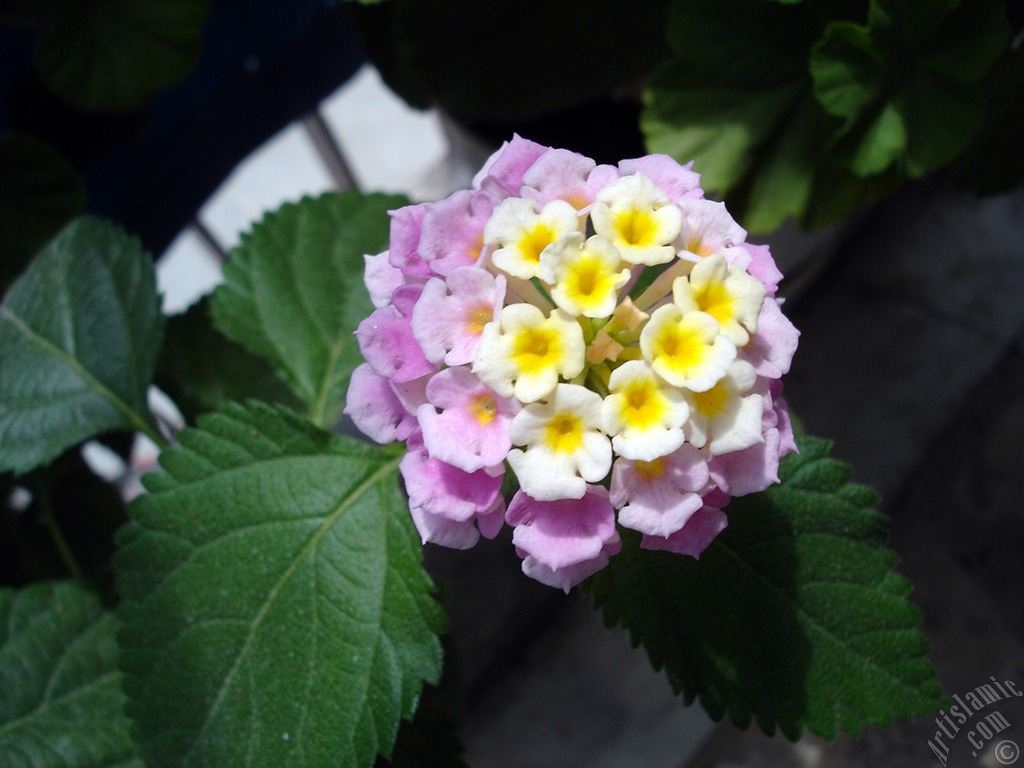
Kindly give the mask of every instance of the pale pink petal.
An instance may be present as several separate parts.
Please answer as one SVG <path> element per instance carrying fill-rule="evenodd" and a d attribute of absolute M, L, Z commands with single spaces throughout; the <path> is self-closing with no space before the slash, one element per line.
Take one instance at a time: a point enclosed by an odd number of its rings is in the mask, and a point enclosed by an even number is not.
<path fill-rule="evenodd" d="M 728 526 L 727 517 L 721 510 L 709 507 L 704 507 L 693 515 L 682 529 L 668 537 L 644 536 L 641 541 L 641 548 L 653 550 L 665 550 L 698 558 L 716 536 Z"/>
<path fill-rule="evenodd" d="M 613 466 L 610 493 L 611 502 L 619 511 L 618 520 L 621 525 L 650 535 L 667 536 L 682 528 L 693 513 L 705 505 L 701 495 L 707 488 L 709 475 L 706 463 L 698 450 L 686 443 L 676 452 L 660 459 L 661 473 L 654 475 L 637 470 L 637 462 L 619 458 Z"/>
<path fill-rule="evenodd" d="M 549 148 L 515 134 L 512 140 L 504 143 L 498 151 L 491 155 L 483 167 L 473 179 L 473 188 L 486 190 L 500 198 L 512 195 L 518 196 L 524 174 L 537 159 Z"/>
<path fill-rule="evenodd" d="M 499 495 L 492 507 L 485 511 L 477 513 L 476 518 L 476 522 L 481 535 L 488 539 L 492 539 L 496 537 L 504 525 L 504 521 L 505 505 L 503 497 Z"/>
<path fill-rule="evenodd" d="M 460 190 L 444 200 L 428 204 L 423 218 L 418 253 L 430 266 L 432 272 L 442 277 L 455 267 L 475 265 L 480 257 L 483 246 L 483 235 L 484 227 L 500 200 L 488 192 L 468 190 Z"/>
<path fill-rule="evenodd" d="M 395 289 L 392 294 L 391 302 L 402 317 L 411 320 L 412 313 L 415 305 L 421 296 L 425 285 L 424 283 L 406 283 Z"/>
<path fill-rule="evenodd" d="M 421 377 L 401 382 L 391 381 L 391 389 L 407 412 L 414 415 L 419 407 L 427 402 L 426 393 L 426 386 L 433 374 L 432 372 Z M 408 435 L 398 437 L 405 440 Z"/>
<path fill-rule="evenodd" d="M 363 363 L 353 371 L 349 385 L 344 413 L 350 416 L 357 427 L 362 432 L 378 443 L 385 444 L 407 438 L 416 424 L 416 418 L 405 409 L 399 399 L 394 393 L 388 380 L 374 372 L 369 364 Z"/>
<path fill-rule="evenodd" d="M 667 154 L 654 154 L 639 158 L 623 160 L 617 165 L 624 176 L 640 173 L 652 181 L 669 199 L 670 203 L 676 204 L 681 199 L 703 198 L 703 192 L 699 185 L 700 174 L 692 171 L 692 161 L 682 166 Z"/>
<path fill-rule="evenodd" d="M 426 204 L 412 205 L 390 211 L 389 260 L 392 266 L 399 269 L 407 276 L 429 277 L 433 274 L 429 266 L 418 253 L 422 224 L 426 209 Z"/>
<path fill-rule="evenodd" d="M 407 382 L 433 372 L 438 366 L 428 361 L 413 336 L 409 320 L 402 316 L 393 304 L 376 310 L 359 324 L 356 335 L 363 356 L 377 374 L 397 382 Z"/>
<path fill-rule="evenodd" d="M 532 165 L 522 178 L 521 196 L 537 200 L 540 208 L 555 199 L 565 200 L 583 214 L 595 202 L 598 191 L 620 177 L 617 169 L 607 165 L 597 166 L 593 160 L 578 153 L 563 149 L 549 149 Z"/>
<path fill-rule="evenodd" d="M 436 374 L 427 385 L 426 393 L 429 402 L 418 409 L 417 414 L 426 448 L 431 456 L 468 472 L 499 465 L 504 461 L 512 445 L 509 435 L 511 421 L 521 408 L 516 400 L 499 396 L 465 367 L 447 368 Z M 481 407 L 487 410 L 480 414 Z"/>
<path fill-rule="evenodd" d="M 364 282 L 368 290 L 373 305 L 378 308 L 385 306 L 390 302 L 392 292 L 404 282 L 404 274 L 390 263 L 388 250 L 376 255 L 365 255 Z"/>
<path fill-rule="evenodd" d="M 716 253 L 722 253 L 728 258 L 730 254 L 724 253 L 724 249 L 744 242 L 747 232 L 737 224 L 722 203 L 704 199 L 684 199 L 677 202 L 683 213 L 682 229 L 679 238 L 683 248 L 688 251 L 702 257 Z"/>
<path fill-rule="evenodd" d="M 723 491 L 731 496 L 741 496 L 762 491 L 774 483 L 778 483 L 779 451 L 781 442 L 778 428 L 765 431 L 763 443 L 756 444 L 745 449 L 712 457 L 708 462 L 708 466 L 712 481 Z"/>
<path fill-rule="evenodd" d="M 791 453 L 799 452 L 796 442 L 792 422 L 786 401 L 781 397 L 782 387 L 782 381 L 774 380 L 769 383 L 773 408 L 777 417 L 777 427 L 780 437 L 779 455 L 780 459 Z"/>
<path fill-rule="evenodd" d="M 455 521 L 443 516 L 431 513 L 421 508 L 411 504 L 410 511 L 414 524 L 424 544 L 431 543 L 450 548 L 463 550 L 471 548 L 477 543 L 480 534 L 472 518 L 462 521 Z"/>
<path fill-rule="evenodd" d="M 464 266 L 452 269 L 444 279 L 435 278 L 427 282 L 412 314 L 412 331 L 428 359 L 435 363 L 443 361 L 450 366 L 472 363 L 484 326 L 498 315 L 504 300 L 506 280 L 502 275 L 495 276 L 481 268 Z"/>
<path fill-rule="evenodd" d="M 495 476 L 483 471 L 469 473 L 429 456 L 423 446 L 421 437 L 416 433 L 410 437 L 407 452 L 399 466 L 410 501 L 410 506 L 418 507 L 425 512 L 459 522 L 470 520 L 478 513 L 490 510 L 499 494 L 503 476 Z"/>
<path fill-rule="evenodd" d="M 742 358 L 749 361 L 758 375 L 773 379 L 777 379 L 789 371 L 799 341 L 800 333 L 782 312 L 777 299 L 769 298 L 764 301 L 758 318 L 756 331 L 751 335 L 748 343 L 740 350 Z"/>
<path fill-rule="evenodd" d="M 603 550 L 596 557 L 576 564 L 557 569 L 551 568 L 532 556 L 528 555 L 523 559 L 522 569 L 524 574 L 546 585 L 562 590 L 567 593 L 575 586 L 590 576 L 604 568 L 609 562 L 609 555 L 617 553 Z"/>
<path fill-rule="evenodd" d="M 770 253 L 769 245 L 757 245 L 744 242 L 736 247 L 746 250 L 751 258 L 747 271 L 764 284 L 768 292 L 769 296 L 773 296 L 778 289 L 778 284 L 783 277 Z"/>
<path fill-rule="evenodd" d="M 519 490 L 506 511 L 506 522 L 514 526 L 513 542 L 517 549 L 555 571 L 599 557 L 604 549 L 605 543 L 617 537 L 614 514 L 606 489 L 600 486 L 590 486 L 583 498 L 552 501 L 537 501 Z"/>

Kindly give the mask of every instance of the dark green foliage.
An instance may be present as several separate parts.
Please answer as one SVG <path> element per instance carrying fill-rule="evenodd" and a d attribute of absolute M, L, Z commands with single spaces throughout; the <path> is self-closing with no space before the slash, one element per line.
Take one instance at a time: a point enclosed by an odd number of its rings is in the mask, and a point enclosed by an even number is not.
<path fill-rule="evenodd" d="M 50 460 L 69 447 L 100 432 L 120 427 L 155 433 L 145 400 L 164 330 L 151 261 L 138 242 L 113 224 L 93 217 L 81 217 L 70 224 L 36 258 L 0 304 L 0 470 L 23 472 Z"/>
<path fill-rule="evenodd" d="M 96 597 L 74 582 L 36 584 L 19 591 L 0 588 L 0 764 L 7 768 L 144 768 L 134 756 L 128 721 L 123 712 L 125 698 L 120 686 L 121 676 L 117 669 L 118 649 L 115 637 L 118 625 L 114 615 L 102 609 Z"/>
<path fill-rule="evenodd" d="M 801 438 L 801 454 L 788 456 L 780 473 L 782 482 L 763 493 L 733 500 L 728 508 L 729 526 L 697 560 L 663 552 L 640 550 L 636 536 L 625 536 L 623 552 L 587 583 L 608 624 L 623 626 L 636 645 L 643 645 L 656 668 L 664 668 L 671 685 L 690 703 L 696 696 L 715 720 L 727 714 L 741 728 L 755 721 L 769 735 L 778 729 L 794 740 L 805 730 L 832 739 L 839 729 L 856 736 L 864 723 L 886 727 L 895 717 L 908 718 L 931 712 L 945 704 L 926 655 L 929 644 L 916 629 L 921 614 L 906 598 L 911 585 L 892 570 L 896 555 L 885 547 L 885 517 L 869 509 L 876 499 L 871 490 L 848 483 L 850 467 L 828 457 L 829 443 L 812 438 Z"/>

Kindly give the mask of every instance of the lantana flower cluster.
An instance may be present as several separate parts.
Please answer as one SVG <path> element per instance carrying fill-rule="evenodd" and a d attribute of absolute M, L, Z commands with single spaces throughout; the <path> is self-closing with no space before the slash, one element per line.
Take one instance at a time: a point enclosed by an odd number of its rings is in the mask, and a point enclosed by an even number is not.
<path fill-rule="evenodd" d="M 774 298 L 781 276 L 766 246 L 752 244 L 722 204 L 704 198 L 696 172 L 660 154 L 604 165 L 568 150 L 549 148 L 517 136 L 491 157 L 467 189 L 440 201 L 391 211 L 390 249 L 366 258 L 365 281 L 376 309 L 355 332 L 366 362 L 353 372 L 345 411 L 365 434 L 379 443 L 406 440 L 408 451 L 400 466 L 416 527 L 424 542 L 465 549 L 509 526 L 526 575 L 567 590 L 604 566 L 622 548 L 617 525 L 642 533 L 641 547 L 697 556 L 728 523 L 724 510 L 731 497 L 757 492 L 776 482 L 780 457 L 796 448 L 779 378 L 788 370 L 799 336 Z M 506 507 L 501 485 L 511 470 L 519 488 Z"/>

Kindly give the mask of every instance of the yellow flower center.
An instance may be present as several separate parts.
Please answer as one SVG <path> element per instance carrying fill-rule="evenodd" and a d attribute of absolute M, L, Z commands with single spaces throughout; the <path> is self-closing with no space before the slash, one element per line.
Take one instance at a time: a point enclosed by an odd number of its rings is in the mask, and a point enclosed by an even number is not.
<path fill-rule="evenodd" d="M 548 422 L 544 435 L 544 444 L 554 453 L 574 453 L 580 448 L 583 438 L 583 426 L 579 417 L 570 412 L 564 412 L 557 415 Z"/>
<path fill-rule="evenodd" d="M 654 340 L 656 355 L 669 367 L 680 372 L 685 372 L 699 365 L 703 361 L 706 344 L 694 333 L 682 327 L 677 323 L 668 323 L 661 330 Z"/>
<path fill-rule="evenodd" d="M 708 417 L 712 417 L 724 411 L 729 399 L 729 394 L 725 387 L 721 384 L 717 384 L 705 392 L 693 393 L 692 396 L 696 409 L 704 415 Z"/>
<path fill-rule="evenodd" d="M 658 228 L 654 217 L 651 211 L 634 208 L 630 208 L 617 213 L 614 222 L 614 228 L 625 243 L 635 246 L 642 245 L 661 244 L 655 242 L 655 236 Z"/>
<path fill-rule="evenodd" d="M 545 328 L 527 328 L 518 333 L 514 341 L 512 355 L 519 370 L 527 374 L 536 373 L 558 362 L 561 356 L 558 334 L 553 330 Z"/>
<path fill-rule="evenodd" d="M 555 234 L 551 227 L 543 223 L 538 223 L 533 229 L 525 233 L 519 244 L 519 248 L 524 259 L 533 264 L 539 265 L 541 252 L 556 239 Z"/>
<path fill-rule="evenodd" d="M 494 420 L 497 414 L 497 403 L 491 395 L 484 394 L 477 397 L 471 404 L 469 409 L 472 414 L 481 425 L 488 425 Z"/>
<path fill-rule="evenodd" d="M 493 319 L 493 308 L 486 304 L 479 304 L 475 306 L 468 308 L 465 318 L 465 326 L 466 330 L 475 335 L 481 334 L 485 325 Z"/>
<path fill-rule="evenodd" d="M 651 461 L 636 461 L 634 466 L 636 474 L 644 481 L 647 481 L 661 477 L 664 473 L 665 469 L 664 457 L 659 457 Z"/>
<path fill-rule="evenodd" d="M 653 382 L 648 380 L 630 383 L 622 394 L 625 396 L 625 407 L 622 413 L 623 420 L 631 427 L 644 430 L 661 423 L 665 415 L 665 406 L 664 399 L 659 395 Z"/>
<path fill-rule="evenodd" d="M 702 289 L 696 292 L 694 298 L 700 310 L 710 314 L 723 324 L 734 318 L 735 314 L 733 297 L 722 282 L 713 282 L 702 287 Z"/>

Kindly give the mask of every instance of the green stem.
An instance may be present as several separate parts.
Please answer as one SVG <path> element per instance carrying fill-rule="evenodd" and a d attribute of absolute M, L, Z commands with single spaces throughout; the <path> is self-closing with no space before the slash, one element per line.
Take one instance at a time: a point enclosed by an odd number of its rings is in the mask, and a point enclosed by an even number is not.
<path fill-rule="evenodd" d="M 48 489 L 41 483 L 36 489 L 37 497 L 40 507 L 45 518 L 47 527 L 64 563 L 73 577 L 79 580 L 83 579 L 83 572 L 68 543 L 58 523 L 50 498 Z"/>

